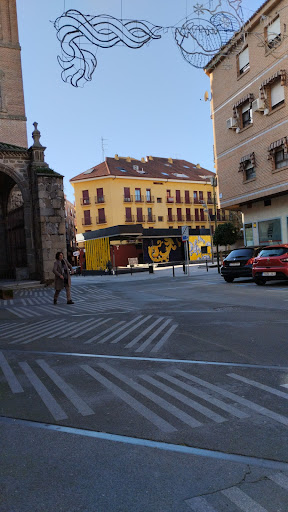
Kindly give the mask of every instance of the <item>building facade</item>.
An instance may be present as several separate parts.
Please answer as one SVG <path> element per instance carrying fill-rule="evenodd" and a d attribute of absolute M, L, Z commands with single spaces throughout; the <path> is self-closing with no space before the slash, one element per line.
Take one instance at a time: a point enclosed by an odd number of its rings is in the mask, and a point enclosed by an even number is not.
<path fill-rule="evenodd" d="M 218 179 L 220 204 L 222 208 L 242 210 L 244 221 L 244 235 L 246 245 L 265 245 L 271 243 L 288 243 L 288 224 L 288 101 L 287 82 L 288 60 L 286 27 L 288 23 L 288 0 L 267 0 L 248 21 L 243 28 L 207 66 L 206 72 L 210 77 L 212 97 L 211 105 L 213 122 L 215 163 Z"/>
<path fill-rule="evenodd" d="M 49 168 L 44 156 L 45 149 L 40 142 L 40 132 L 34 122 L 33 145 L 28 149 L 21 65 L 16 6 L 16 0 L 0 0 L 0 240 L 1 244 L 0 263 L 0 279 L 36 279 L 44 282 L 53 279 L 52 269 L 56 251 L 60 250 L 65 251 L 65 234 L 63 177 Z"/>
<path fill-rule="evenodd" d="M 76 250 L 76 213 L 75 204 L 67 199 L 66 195 L 64 195 L 65 220 L 66 243 L 67 253 L 68 260 L 73 262 L 73 254 Z"/>

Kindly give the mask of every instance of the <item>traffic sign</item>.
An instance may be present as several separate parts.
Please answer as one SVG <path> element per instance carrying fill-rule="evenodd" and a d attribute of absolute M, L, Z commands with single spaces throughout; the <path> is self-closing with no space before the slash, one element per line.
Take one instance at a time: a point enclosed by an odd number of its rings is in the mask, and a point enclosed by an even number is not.
<path fill-rule="evenodd" d="M 182 241 L 189 241 L 189 226 L 182 226 L 181 231 L 182 229 Z"/>

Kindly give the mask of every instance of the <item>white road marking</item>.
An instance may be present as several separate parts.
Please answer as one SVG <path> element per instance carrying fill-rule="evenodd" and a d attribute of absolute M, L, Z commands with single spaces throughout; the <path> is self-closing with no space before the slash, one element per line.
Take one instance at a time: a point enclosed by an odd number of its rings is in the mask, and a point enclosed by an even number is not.
<path fill-rule="evenodd" d="M 202 497 L 197 497 L 187 500 L 185 500 L 185 503 L 195 512 L 217 512 L 217 511 L 214 507 L 210 506 L 206 499 Z"/>
<path fill-rule="evenodd" d="M 126 348 L 130 348 L 136 344 L 139 340 L 143 339 L 144 336 L 149 332 L 159 323 L 165 318 L 163 317 L 159 317 L 157 320 L 150 325 L 135 338 L 129 343 L 124 347 Z"/>
<path fill-rule="evenodd" d="M 14 394 L 24 392 L 23 388 L 19 382 L 10 366 L 2 353 L 0 351 L 0 366 L 2 369 L 4 375 L 9 385 L 11 390 Z"/>
<path fill-rule="evenodd" d="M 279 474 L 270 475 L 268 478 L 281 487 L 286 490 L 288 490 L 288 477 L 282 473 L 277 473 Z"/>
<path fill-rule="evenodd" d="M 153 315 L 149 315 L 137 323 L 137 325 L 135 325 L 126 330 L 124 334 L 122 334 L 112 341 L 110 342 L 113 344 L 117 343 L 127 336 L 130 332 L 132 332 L 136 329 L 140 327 L 143 323 L 147 322 L 152 316 Z"/>
<path fill-rule="evenodd" d="M 158 334 L 164 330 L 167 325 L 171 322 L 171 319 L 167 319 L 154 333 L 150 335 L 142 345 L 136 349 L 136 352 L 143 352 L 147 346 L 151 344 L 152 341 L 156 338 Z"/>
<path fill-rule="evenodd" d="M 285 399 L 288 400 L 288 393 L 285 393 L 278 390 L 269 386 L 262 384 L 258 382 L 238 375 L 233 373 L 229 374 L 227 374 L 228 376 L 240 381 L 248 384 L 265 391 Z"/>
<path fill-rule="evenodd" d="M 221 491 L 221 493 L 233 502 L 238 508 L 244 512 L 269 512 L 265 508 L 251 498 L 245 493 L 236 487 L 232 487 L 232 488 Z"/>
<path fill-rule="evenodd" d="M 179 324 L 173 324 L 166 333 L 157 343 L 152 349 L 151 352 L 157 352 L 169 338 L 176 329 L 177 329 L 178 325 Z"/>

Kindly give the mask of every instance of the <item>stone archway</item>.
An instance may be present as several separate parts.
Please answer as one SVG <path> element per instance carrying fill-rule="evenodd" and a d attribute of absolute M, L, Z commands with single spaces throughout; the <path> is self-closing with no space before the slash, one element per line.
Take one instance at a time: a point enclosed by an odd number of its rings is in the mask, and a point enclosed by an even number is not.
<path fill-rule="evenodd" d="M 0 254 L 0 278 L 6 278 L 10 279 L 17 278 L 28 278 L 29 276 L 27 265 L 27 251 L 25 221 L 25 208 L 24 203 L 25 191 L 23 192 L 23 187 L 16 182 L 12 172 L 7 173 L 7 170 L 0 167 L 0 245 L 1 249 Z"/>

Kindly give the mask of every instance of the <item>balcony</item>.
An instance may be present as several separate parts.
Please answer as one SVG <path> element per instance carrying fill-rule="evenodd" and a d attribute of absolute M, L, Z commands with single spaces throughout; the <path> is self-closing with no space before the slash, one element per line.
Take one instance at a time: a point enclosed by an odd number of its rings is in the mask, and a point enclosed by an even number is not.
<path fill-rule="evenodd" d="M 143 195 L 135 195 L 135 203 L 142 203 L 144 202 L 144 198 Z"/>
<path fill-rule="evenodd" d="M 89 219 L 82 219 L 82 225 L 84 226 L 88 226 L 92 225 L 92 221 L 91 218 Z"/>
<path fill-rule="evenodd" d="M 103 217 L 99 218 L 101 217 L 96 217 L 96 223 L 99 224 L 103 224 L 107 223 L 107 221 L 106 217 Z"/>
<path fill-rule="evenodd" d="M 146 222 L 149 223 L 154 223 L 156 222 L 156 218 L 155 215 L 147 215 L 147 217 Z"/>
<path fill-rule="evenodd" d="M 211 204 L 212 206 L 213 202 L 213 199 L 211 198 L 207 198 L 207 204 Z"/>
<path fill-rule="evenodd" d="M 105 196 L 96 196 L 95 199 L 95 204 L 101 204 L 105 203 Z"/>
<path fill-rule="evenodd" d="M 151 204 L 149 203 L 153 203 L 155 202 L 154 197 L 154 196 L 147 197 L 146 195 L 145 202 Z"/>
<path fill-rule="evenodd" d="M 174 203 L 174 197 L 169 196 L 167 197 L 166 198 L 166 202 L 169 203 Z"/>
<path fill-rule="evenodd" d="M 133 202 L 133 196 L 131 195 L 128 197 L 123 196 L 123 200 L 125 203 L 129 203 Z"/>
<path fill-rule="evenodd" d="M 91 198 L 82 198 L 81 197 L 80 202 L 82 206 L 89 205 L 91 204 L 90 199 Z"/>
<path fill-rule="evenodd" d="M 144 223 L 145 221 L 145 217 L 144 215 L 140 216 L 140 215 L 136 217 L 136 222 L 139 223 Z"/>
<path fill-rule="evenodd" d="M 168 215 L 167 217 L 167 221 L 170 222 L 175 222 L 175 216 L 173 215 Z"/>
<path fill-rule="evenodd" d="M 182 204 L 183 202 L 182 198 L 181 197 L 177 197 L 179 198 L 176 198 L 175 203 L 178 204 Z"/>
<path fill-rule="evenodd" d="M 203 204 L 203 200 L 197 199 L 199 198 L 194 198 L 194 204 Z"/>
<path fill-rule="evenodd" d="M 192 200 L 189 196 L 189 198 L 185 198 L 184 204 L 185 203 L 186 204 L 190 204 L 191 206 L 192 202 Z"/>
<path fill-rule="evenodd" d="M 130 216 L 125 218 L 125 223 L 134 223 L 135 221 L 135 216 L 133 215 Z"/>

